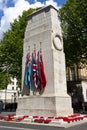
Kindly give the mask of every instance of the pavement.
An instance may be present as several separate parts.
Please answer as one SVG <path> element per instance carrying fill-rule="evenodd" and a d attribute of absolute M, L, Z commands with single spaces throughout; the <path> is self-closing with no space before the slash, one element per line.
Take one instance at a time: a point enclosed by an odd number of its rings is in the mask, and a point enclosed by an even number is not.
<path fill-rule="evenodd" d="M 6 117 L 0 120 L 1 121 L 5 121 L 5 122 L 7 121 L 17 123 L 32 124 L 49 126 L 62 127 L 66 128 L 81 124 L 86 123 L 87 123 L 87 114 L 75 114 L 68 116 L 54 117 L 44 117 L 34 116 L 20 115 L 16 115 L 16 112 L 15 111 L 11 112 L 7 111 L 9 112 L 4 112 L 6 111 L 2 112 L 1 112 L 0 116 Z M 12 119 L 10 120 L 9 120 L 6 118 L 10 115 L 14 116 L 13 115 L 15 116 L 10 118 Z"/>
<path fill-rule="evenodd" d="M 16 114 L 16 112 L 14 111 L 2 111 L 0 114 L 0 116 L 6 116 L 12 114 Z"/>

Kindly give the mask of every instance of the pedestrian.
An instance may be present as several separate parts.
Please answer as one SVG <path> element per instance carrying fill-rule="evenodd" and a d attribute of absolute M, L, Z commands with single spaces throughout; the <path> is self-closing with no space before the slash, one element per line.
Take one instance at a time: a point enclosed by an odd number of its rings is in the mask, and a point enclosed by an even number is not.
<path fill-rule="evenodd" d="M 0 114 L 2 111 L 2 102 L 0 100 Z"/>

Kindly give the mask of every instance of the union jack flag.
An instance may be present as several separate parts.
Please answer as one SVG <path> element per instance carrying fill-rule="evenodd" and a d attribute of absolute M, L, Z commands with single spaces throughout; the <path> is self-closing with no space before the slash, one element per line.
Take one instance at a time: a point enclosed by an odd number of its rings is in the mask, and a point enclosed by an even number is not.
<path fill-rule="evenodd" d="M 37 74 L 37 68 L 36 55 L 36 49 L 34 49 L 33 58 L 33 79 L 35 87 L 37 88 L 37 82 L 36 84 Z"/>

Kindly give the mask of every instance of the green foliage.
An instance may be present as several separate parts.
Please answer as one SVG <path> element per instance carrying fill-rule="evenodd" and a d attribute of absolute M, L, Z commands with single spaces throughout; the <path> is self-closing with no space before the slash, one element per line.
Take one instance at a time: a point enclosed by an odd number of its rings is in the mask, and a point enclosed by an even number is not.
<path fill-rule="evenodd" d="M 5 86 L 5 74 L 4 73 L 0 71 L 0 89 L 3 89 Z"/>
<path fill-rule="evenodd" d="M 76 64 L 80 65 L 82 63 L 87 63 L 87 1 L 85 0 L 67 0 L 66 4 L 64 4 L 62 8 L 61 8 L 59 12 L 59 16 L 61 20 L 61 25 L 63 30 L 64 46 L 66 58 L 67 66 L 70 66 L 75 63 Z"/>
<path fill-rule="evenodd" d="M 0 76 L 1 78 L 0 87 L 5 87 L 5 83 L 6 77 L 5 78 L 6 73 L 8 73 L 8 77 L 10 76 L 15 77 L 17 78 L 19 87 L 21 86 L 21 80 L 22 66 L 22 62 L 23 48 L 23 44 L 24 34 L 27 23 L 27 16 L 32 13 L 35 9 L 29 9 L 28 11 L 24 11 L 22 15 L 23 16 L 19 16 L 18 21 L 16 18 L 12 24 L 11 22 L 11 29 L 4 33 L 3 39 L 0 42 L 0 69 L 1 71 Z"/>

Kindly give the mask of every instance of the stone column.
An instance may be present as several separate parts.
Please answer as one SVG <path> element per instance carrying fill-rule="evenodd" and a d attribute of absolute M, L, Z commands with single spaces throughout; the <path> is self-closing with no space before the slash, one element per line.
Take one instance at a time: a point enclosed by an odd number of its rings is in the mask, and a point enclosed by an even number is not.
<path fill-rule="evenodd" d="M 34 43 L 36 46 L 36 51 L 38 52 L 40 49 L 40 43 L 42 43 L 41 46 L 42 48 L 43 58 L 45 70 L 47 80 L 47 84 L 44 91 L 42 95 L 39 95 L 37 92 L 36 95 L 32 95 L 32 92 L 30 92 L 30 95 L 27 97 L 23 97 L 19 99 L 17 114 L 21 114 L 38 115 L 48 116 L 55 115 L 53 116 L 60 115 L 72 114 L 71 99 L 67 94 L 66 79 L 66 74 L 65 59 L 65 55 L 63 49 L 63 42 L 60 24 L 60 22 L 58 18 L 58 12 L 56 8 L 50 5 L 49 6 L 42 8 L 39 10 L 28 16 L 28 21 L 25 33 L 24 45 L 23 50 L 23 58 L 22 67 L 23 65 L 22 72 L 22 85 L 23 93 L 24 95 L 28 95 L 29 93 L 29 88 L 24 85 L 25 65 L 26 61 L 26 57 L 28 50 L 28 46 L 30 46 L 30 50 L 32 54 L 34 49 Z"/>

